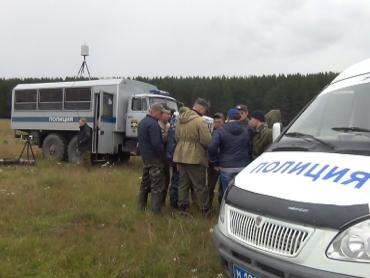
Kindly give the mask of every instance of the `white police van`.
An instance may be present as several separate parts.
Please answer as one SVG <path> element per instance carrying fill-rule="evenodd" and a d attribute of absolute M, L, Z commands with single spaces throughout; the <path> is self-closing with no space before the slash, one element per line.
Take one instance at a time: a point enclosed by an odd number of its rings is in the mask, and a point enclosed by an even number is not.
<path fill-rule="evenodd" d="M 60 160 L 67 158 L 72 162 L 79 161 L 79 154 L 77 150 L 79 123 L 81 117 L 85 117 L 93 130 L 92 151 L 95 160 L 101 160 L 114 159 L 127 160 L 132 152 L 136 151 L 138 124 L 147 114 L 152 104 L 157 103 L 166 103 L 171 109 L 178 110 L 176 99 L 169 97 L 169 93 L 160 90 L 154 85 L 130 79 L 103 79 L 99 80 L 48 83 L 20 84 L 13 89 L 12 102 L 11 125 L 17 134 L 22 133 L 32 135 L 33 143 L 38 144 L 47 159 Z"/>
<path fill-rule="evenodd" d="M 275 141 L 268 150 L 249 165 L 238 175 L 225 193 L 218 221 L 214 231 L 214 240 L 223 262 L 231 276 L 240 278 L 285 277 L 370 277 L 370 152 L 370 58 L 351 67 L 336 78 L 301 112 Z"/>

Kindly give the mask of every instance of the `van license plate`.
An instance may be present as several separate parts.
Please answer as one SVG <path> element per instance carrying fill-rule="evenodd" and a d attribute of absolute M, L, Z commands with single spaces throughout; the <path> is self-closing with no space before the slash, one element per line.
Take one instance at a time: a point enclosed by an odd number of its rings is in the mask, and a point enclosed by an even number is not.
<path fill-rule="evenodd" d="M 251 272 L 240 267 L 236 265 L 233 265 L 233 277 L 236 278 L 260 278 Z"/>

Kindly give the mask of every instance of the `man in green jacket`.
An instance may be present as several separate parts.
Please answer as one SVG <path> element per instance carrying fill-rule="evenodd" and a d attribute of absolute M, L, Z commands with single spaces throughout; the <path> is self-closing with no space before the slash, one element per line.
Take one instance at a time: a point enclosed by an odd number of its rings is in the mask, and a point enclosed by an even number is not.
<path fill-rule="evenodd" d="M 208 101 L 199 98 L 196 101 L 192 109 L 182 114 L 176 128 L 176 139 L 177 143 L 173 159 L 178 165 L 179 173 L 178 204 L 180 210 L 187 211 L 189 206 L 189 189 L 193 190 L 199 207 L 205 215 L 207 212 L 208 190 L 206 183 L 206 168 L 208 164 L 207 147 L 211 140 L 211 135 L 206 123 L 204 121 L 202 116 L 206 114 L 209 107 Z"/>
<path fill-rule="evenodd" d="M 254 129 L 253 143 L 252 152 L 252 158 L 254 159 L 258 157 L 260 155 L 269 147 L 272 142 L 272 133 L 271 129 L 268 128 L 266 123 L 265 121 L 265 117 L 264 112 L 260 111 L 254 111 L 251 115 L 251 119 L 249 122 L 250 126 Z"/>
<path fill-rule="evenodd" d="M 265 118 L 268 128 L 272 129 L 273 125 L 276 123 L 282 123 L 281 111 L 276 109 L 277 110 L 272 110 L 265 114 Z"/>

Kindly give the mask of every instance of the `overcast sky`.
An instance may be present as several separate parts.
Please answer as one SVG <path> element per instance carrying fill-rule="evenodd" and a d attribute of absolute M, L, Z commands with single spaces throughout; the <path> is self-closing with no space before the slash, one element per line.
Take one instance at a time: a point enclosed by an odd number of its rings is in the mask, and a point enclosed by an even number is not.
<path fill-rule="evenodd" d="M 90 55 L 88 63 L 92 75 L 101 77 L 118 76 L 147 76 L 240 75 L 329 71 L 340 71 L 357 61 L 370 57 L 370 0 L 347 1 L 339 0 L 263 0 L 254 1 L 242 0 L 131 0 L 0 0 L 0 77 L 62 77 L 75 75 L 81 64 L 80 45 L 86 42 L 90 47 Z"/>

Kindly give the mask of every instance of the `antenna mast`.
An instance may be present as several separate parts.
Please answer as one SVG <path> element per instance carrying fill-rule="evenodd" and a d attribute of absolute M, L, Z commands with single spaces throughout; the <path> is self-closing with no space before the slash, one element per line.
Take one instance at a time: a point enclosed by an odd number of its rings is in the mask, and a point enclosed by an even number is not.
<path fill-rule="evenodd" d="M 86 68 L 86 72 L 87 70 L 89 80 L 91 79 L 90 72 L 87 64 L 86 57 L 89 56 L 89 46 L 85 44 L 84 43 L 81 47 L 81 54 L 79 55 L 83 56 L 83 61 L 81 66 L 78 72 L 77 76 L 78 77 L 76 78 L 83 77 Z"/>

